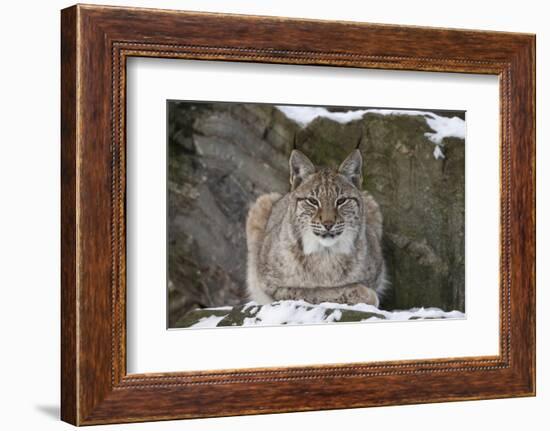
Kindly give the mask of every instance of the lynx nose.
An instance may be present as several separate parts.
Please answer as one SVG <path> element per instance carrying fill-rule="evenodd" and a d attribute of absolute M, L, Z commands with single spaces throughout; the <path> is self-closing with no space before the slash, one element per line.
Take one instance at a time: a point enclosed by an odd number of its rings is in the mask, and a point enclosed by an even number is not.
<path fill-rule="evenodd" d="M 326 231 L 330 231 L 334 225 L 334 222 L 332 221 L 326 221 L 322 223 L 326 230 Z"/>

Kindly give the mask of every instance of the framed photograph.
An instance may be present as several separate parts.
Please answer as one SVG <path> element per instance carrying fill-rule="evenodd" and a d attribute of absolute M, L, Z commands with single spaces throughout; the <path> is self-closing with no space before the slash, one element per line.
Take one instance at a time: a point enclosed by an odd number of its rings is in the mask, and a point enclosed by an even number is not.
<path fill-rule="evenodd" d="M 535 35 L 112 7 L 79 5 L 62 10 L 62 185 L 62 420 L 81 425 L 528 396 L 535 395 Z"/>

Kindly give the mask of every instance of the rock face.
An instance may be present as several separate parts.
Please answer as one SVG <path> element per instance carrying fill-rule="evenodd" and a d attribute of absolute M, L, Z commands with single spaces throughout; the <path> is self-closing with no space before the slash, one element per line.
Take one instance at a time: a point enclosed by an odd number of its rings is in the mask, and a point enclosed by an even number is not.
<path fill-rule="evenodd" d="M 384 219 L 384 248 L 390 286 L 381 306 L 386 309 L 407 309 L 413 307 L 436 307 L 446 310 L 464 310 L 464 169 L 465 155 L 463 138 L 445 138 L 437 148 L 425 134 L 433 132 L 423 115 L 386 115 L 367 113 L 357 120 L 342 124 L 327 118 L 317 118 L 303 128 L 272 105 L 170 102 L 168 106 L 169 123 L 168 200 L 168 259 L 169 323 L 172 328 L 187 311 L 198 308 L 239 305 L 248 302 L 245 292 L 246 260 L 245 220 L 249 205 L 262 193 L 288 191 L 288 159 L 295 133 L 298 147 L 319 165 L 334 165 L 343 160 L 363 135 L 361 148 L 365 163 L 363 187 L 370 191 L 380 204 Z M 437 113 L 446 117 L 463 116 L 461 112 Z"/>

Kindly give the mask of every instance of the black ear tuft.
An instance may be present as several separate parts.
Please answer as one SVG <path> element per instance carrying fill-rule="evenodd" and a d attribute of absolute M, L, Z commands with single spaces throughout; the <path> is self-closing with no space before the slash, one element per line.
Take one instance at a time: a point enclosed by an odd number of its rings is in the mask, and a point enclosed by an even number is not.
<path fill-rule="evenodd" d="M 307 177 L 315 172 L 315 168 L 313 164 L 308 157 L 298 150 L 293 150 L 290 157 L 289 161 L 290 173 L 290 178 L 291 190 L 295 190 L 303 181 Z"/>
<path fill-rule="evenodd" d="M 349 154 L 347 158 L 343 161 L 338 170 L 338 172 L 349 180 L 353 184 L 359 189 L 361 189 L 362 183 L 362 155 L 359 149 L 355 149 L 352 153 Z"/>

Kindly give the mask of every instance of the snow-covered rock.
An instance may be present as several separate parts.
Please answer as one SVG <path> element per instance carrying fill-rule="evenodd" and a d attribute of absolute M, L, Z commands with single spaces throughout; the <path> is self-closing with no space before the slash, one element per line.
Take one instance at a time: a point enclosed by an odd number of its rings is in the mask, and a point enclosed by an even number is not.
<path fill-rule="evenodd" d="M 450 117 L 441 116 L 433 112 L 415 110 L 393 109 L 351 109 L 347 111 L 330 111 L 326 108 L 322 107 L 278 105 L 277 109 L 284 113 L 288 118 L 294 121 L 302 127 L 306 127 L 317 118 L 326 118 L 339 123 L 344 124 L 361 119 L 368 113 L 386 116 L 416 116 L 425 118 L 427 124 L 435 132 L 425 132 L 424 136 L 428 137 L 436 146 L 434 150 L 434 159 L 442 158 L 441 145 L 444 138 L 454 138 L 465 139 L 466 129 L 466 125 L 465 120 L 456 116 Z"/>
<path fill-rule="evenodd" d="M 177 322 L 176 327 L 185 328 L 210 328 L 217 327 L 293 325 L 304 324 L 317 324 L 339 322 L 369 322 L 385 320 L 394 321 L 433 319 L 461 319 L 465 317 L 464 313 L 457 311 L 446 312 L 437 308 L 415 308 L 408 310 L 400 310 L 388 311 L 379 309 L 371 305 L 363 304 L 350 305 L 333 303 L 324 303 L 317 305 L 310 304 L 304 301 L 297 301 L 287 300 L 265 305 L 261 305 L 251 302 L 241 306 L 198 309 L 192 311 Z"/>

